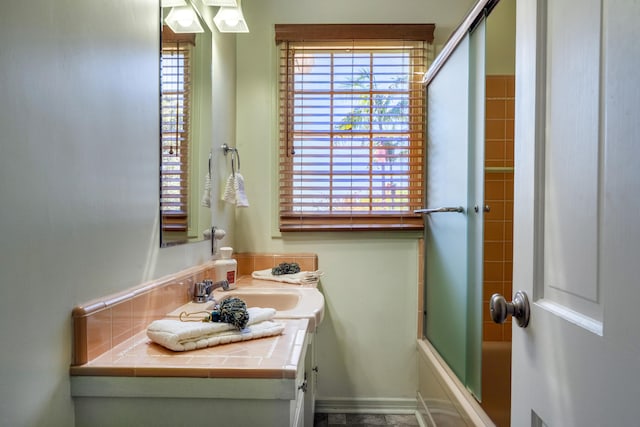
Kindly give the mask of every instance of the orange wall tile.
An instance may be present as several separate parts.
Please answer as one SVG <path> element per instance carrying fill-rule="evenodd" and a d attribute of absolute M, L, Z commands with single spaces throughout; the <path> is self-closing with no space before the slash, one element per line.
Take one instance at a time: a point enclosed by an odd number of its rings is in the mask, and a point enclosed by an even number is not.
<path fill-rule="evenodd" d="M 487 341 L 511 341 L 511 322 L 499 325 L 492 322 L 488 310 L 489 300 L 494 293 L 500 293 L 509 298 L 512 293 L 512 281 L 513 191 L 513 171 L 494 171 L 488 170 L 485 174 L 485 203 L 490 206 L 490 212 L 485 214 L 484 231 L 484 244 L 483 339 Z M 515 80 L 514 76 L 491 75 L 486 77 L 485 167 L 494 167 L 504 168 L 513 166 Z"/>

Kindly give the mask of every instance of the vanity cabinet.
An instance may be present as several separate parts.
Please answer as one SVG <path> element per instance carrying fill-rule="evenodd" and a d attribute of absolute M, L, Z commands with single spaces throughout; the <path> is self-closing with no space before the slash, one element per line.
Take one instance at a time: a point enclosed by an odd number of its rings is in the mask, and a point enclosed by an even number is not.
<path fill-rule="evenodd" d="M 315 363 L 315 334 L 307 331 L 307 320 L 282 320 L 287 326 L 282 336 L 266 338 L 221 346 L 207 350 L 165 355 L 149 355 L 155 350 L 142 335 L 132 347 L 120 346 L 104 354 L 94 362 L 72 369 L 71 392 L 74 402 L 77 427 L 111 426 L 116 427 L 131 425 L 175 426 L 184 425 L 190 427 L 220 425 L 275 427 L 290 426 L 313 426 L 315 384 L 313 368 Z M 264 348 L 263 353 L 252 353 L 250 346 Z M 290 349 L 278 356 L 278 345 Z M 127 364 L 128 354 L 138 362 Z M 113 364 L 105 367 L 108 358 Z"/>
<path fill-rule="evenodd" d="M 313 417 L 313 401 L 308 399 L 309 384 L 306 366 L 311 363 L 312 345 L 306 343 L 303 347 L 295 378 L 211 378 L 161 377 L 77 376 L 71 377 L 71 390 L 75 405 L 76 426 L 80 427 L 137 425 L 170 426 L 187 425 L 191 427 L 221 425 L 278 427 L 285 426 L 300 427 L 313 426 L 313 419 L 308 423 L 306 415 Z"/>
<path fill-rule="evenodd" d="M 304 368 L 299 372 L 302 374 L 298 380 L 298 388 L 295 403 L 295 408 L 292 406 L 295 412 L 291 416 L 292 422 L 291 426 L 300 427 L 313 427 L 314 423 L 315 409 L 316 380 L 317 368 L 316 364 L 315 339 L 316 332 L 311 332 L 307 334 L 306 353 L 304 359 Z"/>
<path fill-rule="evenodd" d="M 303 426 L 299 421 L 291 417 L 294 408 L 303 406 L 299 397 L 290 395 L 296 387 L 289 387 L 282 382 L 270 380 L 220 380 L 176 378 L 151 378 L 141 379 L 106 377 L 91 378 L 84 377 L 74 379 L 72 386 L 74 396 L 76 427 L 165 426 L 169 427 L 182 426 L 210 426 L 214 425 L 279 427 L 284 426 Z M 226 389 L 233 392 L 222 392 Z"/>
<path fill-rule="evenodd" d="M 73 360 L 70 369 L 71 394 L 74 404 L 76 426 L 186 426 L 190 427 L 220 425 L 273 427 L 294 426 L 313 426 L 316 387 L 316 331 L 324 316 L 324 298 L 315 288 L 294 286 L 244 278 L 239 279 L 236 293 L 247 298 L 268 295 L 274 305 L 273 295 L 284 295 L 284 306 L 276 307 L 277 315 L 273 318 L 285 325 L 281 335 L 226 344 L 194 351 L 174 352 L 151 342 L 145 332 L 148 324 L 190 303 L 185 297 L 197 281 L 211 276 L 209 263 L 172 276 L 168 276 L 121 293 L 90 301 L 75 307 L 72 313 L 74 327 Z M 290 307 L 291 295 L 297 298 L 295 306 Z"/>
<path fill-rule="evenodd" d="M 317 375 L 318 371 L 316 355 L 316 338 L 317 332 L 310 332 L 308 338 L 309 342 L 307 346 L 304 369 L 306 382 L 306 389 L 304 395 L 304 426 L 309 427 L 313 427 L 314 423 L 315 409 L 315 401 L 317 385 Z"/>

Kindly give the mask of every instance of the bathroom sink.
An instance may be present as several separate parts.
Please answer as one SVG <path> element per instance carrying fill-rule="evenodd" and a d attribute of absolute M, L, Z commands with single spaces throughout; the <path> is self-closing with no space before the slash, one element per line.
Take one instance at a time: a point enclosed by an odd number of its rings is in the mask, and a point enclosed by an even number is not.
<path fill-rule="evenodd" d="M 300 293 L 294 292 L 269 292 L 233 290 L 224 293 L 222 297 L 218 300 L 218 304 L 228 298 L 235 297 L 242 299 L 246 303 L 248 307 L 268 307 L 276 309 L 278 311 L 285 311 L 294 309 L 299 304 L 301 296 Z"/>
<path fill-rule="evenodd" d="M 182 312 L 191 313 L 202 311 L 211 311 L 216 303 L 218 304 L 226 298 L 235 297 L 242 299 L 249 307 L 267 307 L 276 309 L 275 318 L 309 318 L 312 329 L 322 321 L 324 313 L 324 297 L 316 288 L 290 287 L 267 288 L 245 287 L 239 287 L 231 291 L 215 290 L 213 295 L 215 301 L 200 303 L 190 302 L 167 314 L 167 318 L 178 318 Z"/>

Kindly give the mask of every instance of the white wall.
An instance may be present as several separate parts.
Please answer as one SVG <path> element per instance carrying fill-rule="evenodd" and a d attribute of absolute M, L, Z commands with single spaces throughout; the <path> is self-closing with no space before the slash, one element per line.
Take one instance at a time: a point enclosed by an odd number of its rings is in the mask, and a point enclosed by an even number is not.
<path fill-rule="evenodd" d="M 516 0 L 501 0 L 491 13 L 487 19 L 487 29 L 486 38 L 487 42 L 486 57 L 486 74 L 491 75 L 511 75 L 515 74 L 515 39 L 516 23 L 515 19 L 516 5 Z"/>
<path fill-rule="evenodd" d="M 3 3 L 0 24 L 0 194 L 0 426 L 70 426 L 74 424 L 68 377 L 71 349 L 71 311 L 74 305 L 204 261 L 210 255 L 208 242 L 160 249 L 158 235 L 158 2 L 150 0 L 71 0 L 64 2 L 10 0 Z M 227 242 L 244 251 L 313 251 L 319 253 L 321 266 L 327 273 L 322 285 L 327 299 L 327 317 L 320 333 L 320 397 L 414 397 L 416 388 L 415 353 L 417 250 L 416 237 L 387 233 L 304 235 L 282 238 L 273 235 L 275 126 L 273 22 L 435 22 L 440 45 L 473 1 L 403 0 L 397 3 L 378 0 L 323 1 L 297 0 L 247 0 L 243 5 L 252 33 L 237 37 L 238 72 L 237 110 L 235 104 L 234 64 L 219 57 L 234 57 L 234 39 L 220 36 L 214 40 L 214 66 L 213 147 L 234 142 L 236 130 L 251 207 L 237 214 L 219 202 L 219 186 L 214 185 L 213 223 L 228 230 Z M 226 178 L 228 163 L 215 149 L 216 179 Z"/>
<path fill-rule="evenodd" d="M 150 0 L 71 0 L 64 2 L 11 0 L 3 2 L 0 20 L 0 208 L 0 426 L 73 426 L 74 418 L 68 378 L 71 350 L 71 311 L 74 305 L 202 262 L 210 256 L 208 242 L 163 249 L 159 249 L 158 216 L 158 108 L 158 2 Z M 235 135 L 233 81 L 219 88 L 227 93 L 216 97 L 215 118 L 219 127 L 213 141 L 229 140 Z M 233 231 L 232 211 L 216 201 L 213 211 L 216 224 Z M 226 54 L 234 55 L 235 43 L 217 40 L 218 47 Z M 233 60 L 230 68 L 218 72 L 234 75 Z M 228 63 L 217 58 L 213 61 L 223 65 Z"/>
<path fill-rule="evenodd" d="M 404 0 L 392 2 L 385 0 L 246 0 L 242 4 L 251 32 L 238 36 L 237 127 L 238 147 L 242 157 L 242 170 L 251 207 L 237 212 L 236 247 L 237 251 L 306 251 L 318 253 L 320 265 L 325 274 L 322 280 L 322 290 L 326 299 L 326 317 L 319 330 L 319 400 L 330 403 L 345 400 L 357 405 L 368 399 L 382 399 L 382 405 L 392 403 L 393 399 L 414 399 L 417 388 L 416 347 L 417 325 L 417 239 L 421 234 L 377 233 L 297 233 L 280 236 L 276 229 L 277 201 L 276 161 L 277 149 L 276 54 L 273 24 L 281 23 L 436 23 L 436 45 L 442 44 L 470 7 L 473 1 Z"/>

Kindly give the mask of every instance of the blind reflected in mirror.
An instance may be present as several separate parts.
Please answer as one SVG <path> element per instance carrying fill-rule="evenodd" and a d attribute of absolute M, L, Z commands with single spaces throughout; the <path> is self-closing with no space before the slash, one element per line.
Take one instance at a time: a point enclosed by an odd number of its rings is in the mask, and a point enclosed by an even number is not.
<path fill-rule="evenodd" d="M 160 235 L 161 247 L 204 240 L 203 232 L 211 227 L 211 209 L 203 199 L 209 177 L 211 138 L 211 31 L 205 23 L 201 22 L 204 32 L 198 33 L 175 33 L 166 25 L 162 26 L 160 68 L 160 119 Z M 171 9 L 164 7 L 162 17 L 166 16 Z"/>

